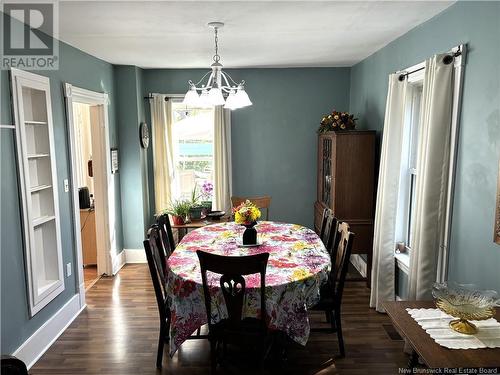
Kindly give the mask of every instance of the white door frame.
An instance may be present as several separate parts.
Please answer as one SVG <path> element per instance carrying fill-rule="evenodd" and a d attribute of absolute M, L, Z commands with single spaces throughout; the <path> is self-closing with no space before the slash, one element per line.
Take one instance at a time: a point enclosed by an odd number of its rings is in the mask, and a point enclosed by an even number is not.
<path fill-rule="evenodd" d="M 78 191 L 77 164 L 73 107 L 74 102 L 99 107 L 101 116 L 99 129 L 92 129 L 93 145 L 96 140 L 99 148 L 93 151 L 104 163 L 94 168 L 95 174 L 101 176 L 94 182 L 94 189 L 100 193 L 95 195 L 96 213 L 97 266 L 99 274 L 113 275 L 113 258 L 116 252 L 116 247 L 114 223 L 109 222 L 113 214 L 114 217 L 114 181 L 111 169 L 109 138 L 109 131 L 108 108 L 109 101 L 107 93 L 100 93 L 76 87 L 68 83 L 64 83 L 64 92 L 66 100 L 67 121 L 71 174 L 71 192 L 73 207 L 73 219 L 76 250 L 77 268 L 77 286 L 80 297 L 80 303 L 81 307 L 85 306 L 85 291 L 83 269 L 83 259 L 80 226 L 80 215 Z"/>

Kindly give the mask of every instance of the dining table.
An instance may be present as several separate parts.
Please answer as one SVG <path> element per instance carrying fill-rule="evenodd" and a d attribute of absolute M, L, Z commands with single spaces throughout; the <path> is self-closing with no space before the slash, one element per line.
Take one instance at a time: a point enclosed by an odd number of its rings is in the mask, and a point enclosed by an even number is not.
<path fill-rule="evenodd" d="M 244 246 L 241 241 L 244 227 L 233 222 L 228 222 L 209 225 L 191 231 L 183 238 L 167 261 L 167 289 L 171 314 L 170 331 L 170 355 L 173 356 L 182 343 L 207 322 L 199 260 L 195 252 L 199 250 L 225 256 L 243 256 L 269 252 L 266 274 L 266 322 L 269 330 L 282 332 L 297 343 L 305 345 L 309 337 L 310 329 L 307 310 L 319 301 L 320 288 L 327 281 L 331 265 L 330 256 L 321 240 L 314 231 L 301 225 L 268 221 L 261 221 L 255 227 L 258 233 L 258 246 Z M 251 317 L 260 318 L 260 274 L 245 276 L 246 291 L 242 314 L 242 318 Z M 212 300 L 211 319 L 214 324 L 228 317 L 227 310 L 219 282 L 221 276 L 208 272 L 207 277 Z"/>

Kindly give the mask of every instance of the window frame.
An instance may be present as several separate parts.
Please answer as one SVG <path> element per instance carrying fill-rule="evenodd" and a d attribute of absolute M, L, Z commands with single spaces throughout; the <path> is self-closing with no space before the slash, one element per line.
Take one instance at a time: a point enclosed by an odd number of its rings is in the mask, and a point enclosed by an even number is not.
<path fill-rule="evenodd" d="M 404 221 L 403 226 L 404 230 L 402 234 L 402 240 L 405 244 L 405 248 L 408 255 L 411 254 L 411 241 L 413 236 L 412 219 L 412 215 L 414 212 L 416 180 L 418 175 L 416 165 L 412 165 L 413 160 L 417 161 L 418 149 L 413 137 L 419 133 L 420 129 L 420 121 L 422 109 L 422 95 L 424 74 L 419 74 L 409 82 L 408 94 L 411 95 L 411 99 L 407 103 L 405 118 L 405 136 L 404 141 L 407 152 L 405 156 L 405 161 L 402 168 L 402 174 L 401 178 L 403 182 L 403 194 L 405 195 L 403 212 L 404 212 L 402 219 Z"/>

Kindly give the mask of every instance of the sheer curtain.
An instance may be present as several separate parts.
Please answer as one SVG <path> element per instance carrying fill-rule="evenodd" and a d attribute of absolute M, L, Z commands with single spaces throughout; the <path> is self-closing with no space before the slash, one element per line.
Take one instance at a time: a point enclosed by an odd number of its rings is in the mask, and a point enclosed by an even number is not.
<path fill-rule="evenodd" d="M 230 111 L 219 106 L 214 107 L 214 183 L 213 206 L 213 210 L 223 210 L 230 213 L 231 205 L 232 184 L 231 161 L 231 124 Z"/>
<path fill-rule="evenodd" d="M 436 280 L 439 249 L 442 245 L 445 232 L 447 190 L 451 148 L 450 139 L 451 133 L 454 78 L 453 79 L 454 68 L 453 64 L 444 64 L 443 59 L 444 55 L 437 55 L 427 61 L 423 88 L 421 118 L 419 127 L 417 162 L 416 198 L 415 223 L 412 250 L 410 257 L 409 290 L 409 300 L 431 299 L 432 285 Z"/>
<path fill-rule="evenodd" d="M 168 205 L 172 196 L 171 185 L 174 170 L 173 166 L 172 133 L 171 125 L 172 117 L 171 100 L 166 101 L 166 95 L 154 94 L 150 104 L 152 124 L 153 159 L 154 173 L 155 207 L 155 213 L 162 212 Z"/>
<path fill-rule="evenodd" d="M 394 288 L 395 273 L 394 268 L 394 257 L 396 229 L 396 220 L 397 216 L 403 139 L 406 93 L 407 89 L 407 80 L 399 81 L 399 74 L 390 74 L 389 81 L 383 135 L 377 196 L 374 229 L 374 241 L 370 307 L 375 307 L 377 311 L 383 312 L 382 301 L 394 300 L 395 293 Z"/>

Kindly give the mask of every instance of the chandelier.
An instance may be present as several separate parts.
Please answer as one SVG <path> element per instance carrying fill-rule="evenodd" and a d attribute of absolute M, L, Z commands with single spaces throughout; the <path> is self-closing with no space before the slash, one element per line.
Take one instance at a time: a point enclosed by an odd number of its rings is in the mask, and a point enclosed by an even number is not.
<path fill-rule="evenodd" d="M 233 80 L 229 74 L 222 71 L 222 66 L 218 52 L 218 30 L 225 25 L 221 22 L 211 22 L 207 25 L 214 29 L 215 45 L 215 54 L 213 57 L 214 62 L 211 65 L 211 70 L 206 73 L 197 83 L 193 83 L 193 81 L 189 80 L 189 89 L 185 95 L 183 102 L 184 105 L 189 106 L 206 108 L 221 105 L 232 110 L 252 105 L 244 87 L 245 81 L 237 83 Z M 208 79 L 204 84 L 203 82 L 208 75 Z"/>

